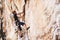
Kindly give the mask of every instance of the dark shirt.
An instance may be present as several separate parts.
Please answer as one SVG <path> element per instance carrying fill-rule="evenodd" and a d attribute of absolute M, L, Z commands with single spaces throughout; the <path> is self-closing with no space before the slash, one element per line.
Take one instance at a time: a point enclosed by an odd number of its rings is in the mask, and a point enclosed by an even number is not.
<path fill-rule="evenodd" d="M 17 15 L 18 14 L 14 14 L 14 19 L 18 21 L 19 21 Z"/>

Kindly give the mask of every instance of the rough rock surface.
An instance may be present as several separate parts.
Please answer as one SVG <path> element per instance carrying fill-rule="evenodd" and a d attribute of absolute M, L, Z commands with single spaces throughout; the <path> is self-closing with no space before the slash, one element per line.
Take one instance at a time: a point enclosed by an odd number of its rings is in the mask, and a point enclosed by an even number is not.
<path fill-rule="evenodd" d="M 6 40 L 26 40 L 30 39 L 28 40 L 57 40 L 56 35 L 60 35 L 59 31 L 60 33 L 60 0 L 4 0 L 3 7 L 4 8 L 3 13 L 3 24 L 4 32 L 5 30 L 7 37 L 6 35 Z M 25 19 L 24 20 L 28 28 L 30 25 L 30 29 L 28 30 L 28 34 L 25 35 L 24 39 L 23 37 L 22 39 L 17 37 L 18 33 L 14 33 L 16 32 L 15 28 L 16 30 L 16 25 L 14 23 L 12 12 L 13 11 L 15 10 L 18 14 L 21 13 L 26 14 L 22 17 L 24 18 L 18 18 L 21 20 Z M 29 36 L 27 37 L 26 38 L 27 35 Z M 28 38 L 28 39 L 27 39 L 27 38 Z"/>
<path fill-rule="evenodd" d="M 26 7 L 26 18 L 25 16 L 26 20 L 25 18 L 26 22 L 25 20 L 26 24 L 30 26 L 29 35 L 29 39 L 32 40 L 57 40 L 53 37 L 55 37 L 54 34 L 55 33 L 59 33 L 54 31 L 58 30 L 56 28 L 60 27 L 60 22 L 59 21 L 60 17 L 59 19 L 60 15 L 60 1 L 59 3 L 60 0 L 29 0 L 29 5 L 27 2 Z"/>

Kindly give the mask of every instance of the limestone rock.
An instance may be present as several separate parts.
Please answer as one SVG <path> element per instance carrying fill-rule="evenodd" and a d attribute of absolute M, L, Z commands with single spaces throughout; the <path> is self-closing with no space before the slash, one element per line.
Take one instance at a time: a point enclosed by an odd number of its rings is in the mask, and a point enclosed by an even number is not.
<path fill-rule="evenodd" d="M 4 2 L 3 2 L 3 16 L 2 17 L 3 17 L 3 28 L 5 30 L 4 32 L 6 32 L 6 40 L 59 40 L 59 36 L 58 39 L 57 38 L 56 35 L 60 35 L 59 33 L 60 33 L 60 31 L 59 32 L 57 30 L 60 30 L 60 0 L 4 0 Z M 17 27 L 14 22 L 15 22 L 12 13 L 13 11 L 16 11 L 19 17 L 19 20 L 22 21 L 26 23 L 27 27 L 29 27 L 30 26 L 30 29 L 28 30 L 28 33 L 25 34 L 24 37 L 21 39 L 21 38 L 18 38 L 19 36 L 18 33 L 15 33 L 17 31 L 15 30 Z M 21 14 L 21 13 L 23 13 Z M 21 15 L 20 14 L 21 14 Z M 23 14 L 23 15 L 22 14 Z M 22 16 L 21 15 L 22 15 Z M 21 16 L 21 17 L 20 17 Z M 17 35 L 18 35 L 18 36 Z M 55 37 L 56 37 L 56 38 Z"/>

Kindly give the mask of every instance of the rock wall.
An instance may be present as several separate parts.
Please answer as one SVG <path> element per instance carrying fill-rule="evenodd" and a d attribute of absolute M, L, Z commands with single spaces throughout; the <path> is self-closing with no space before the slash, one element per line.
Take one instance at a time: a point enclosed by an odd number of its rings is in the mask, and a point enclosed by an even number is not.
<path fill-rule="evenodd" d="M 4 8 L 3 13 L 3 24 L 4 32 L 5 30 L 7 37 L 6 35 L 6 40 L 60 40 L 56 38 L 56 35 L 60 35 L 60 32 L 59 34 L 60 30 L 60 0 L 4 0 L 3 7 Z M 28 37 L 27 38 L 29 39 L 24 39 L 26 38 L 22 39 L 19 39 L 17 35 L 19 34 L 14 32 L 16 32 L 15 28 L 16 30 L 16 25 L 14 24 L 14 20 L 13 19 L 12 12 L 15 10 L 18 14 L 22 13 L 25 15 L 21 18 L 22 17 L 18 18 L 22 21 L 23 19 L 26 24 L 28 28 L 30 25 L 30 29 L 28 31 L 28 35 L 27 33 Z M 20 16 L 22 15 L 17 15 Z M 59 30 L 59 33 L 58 31 Z M 25 35 L 25 37 L 26 37 L 26 36 Z"/>
<path fill-rule="evenodd" d="M 59 20 L 60 18 L 58 16 L 60 16 L 60 3 L 59 0 L 29 0 L 29 3 L 27 2 L 27 4 L 26 4 L 26 15 L 25 15 L 25 19 L 26 21 L 25 21 L 27 25 L 29 25 L 30 26 L 30 29 L 29 29 L 29 38 L 30 40 L 57 40 L 54 38 L 55 36 L 54 36 L 54 33 L 56 33 L 56 32 L 53 32 L 56 31 L 56 28 L 60 27 L 59 25 L 60 23 Z M 59 33 L 57 32 L 57 33 Z"/>

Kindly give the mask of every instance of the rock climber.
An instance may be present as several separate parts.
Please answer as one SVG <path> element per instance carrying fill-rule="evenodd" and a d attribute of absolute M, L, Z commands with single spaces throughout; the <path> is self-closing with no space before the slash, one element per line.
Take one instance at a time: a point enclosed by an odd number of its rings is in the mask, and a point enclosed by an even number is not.
<path fill-rule="evenodd" d="M 25 23 L 24 22 L 20 22 L 17 15 L 16 11 L 11 12 L 13 13 L 13 15 L 15 22 L 16 26 L 18 26 L 18 28 L 19 32 L 18 30 L 20 37 L 23 37 L 23 32 L 24 34 L 25 30 L 28 30 L 30 27 L 27 28 Z M 24 31 L 22 31 L 23 29 Z M 21 28 L 21 26 L 22 26 L 22 27 Z"/>

